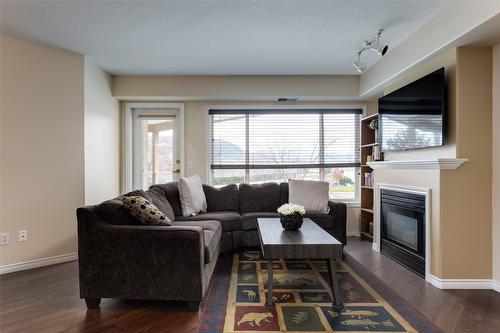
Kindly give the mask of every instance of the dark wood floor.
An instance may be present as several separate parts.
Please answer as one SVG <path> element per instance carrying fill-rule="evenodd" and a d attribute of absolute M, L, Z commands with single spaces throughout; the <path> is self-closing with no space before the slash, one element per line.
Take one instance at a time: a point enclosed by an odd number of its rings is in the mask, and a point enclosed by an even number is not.
<path fill-rule="evenodd" d="M 199 312 L 188 312 L 183 303 L 123 301 L 104 299 L 99 310 L 87 310 L 83 301 L 78 298 L 78 270 L 76 261 L 63 264 L 4 275 L 0 277 L 0 333 L 45 332 L 195 332 L 199 321 Z M 500 294 L 492 291 L 481 290 L 469 291 L 463 290 L 445 291 L 434 288 L 422 279 L 383 256 L 372 251 L 370 243 L 351 237 L 346 248 L 346 262 L 356 260 L 382 280 L 407 301 L 413 305 L 445 332 L 500 332 Z"/>

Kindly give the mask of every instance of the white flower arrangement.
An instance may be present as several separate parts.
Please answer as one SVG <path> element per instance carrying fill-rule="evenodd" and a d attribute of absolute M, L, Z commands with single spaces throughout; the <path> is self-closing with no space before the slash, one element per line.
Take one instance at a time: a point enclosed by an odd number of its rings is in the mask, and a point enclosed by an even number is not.
<path fill-rule="evenodd" d="M 291 203 L 286 203 L 288 204 L 284 204 L 277 209 L 277 211 L 279 214 L 287 216 L 295 213 L 299 213 L 300 215 L 304 215 L 305 213 L 305 209 L 303 206 Z"/>

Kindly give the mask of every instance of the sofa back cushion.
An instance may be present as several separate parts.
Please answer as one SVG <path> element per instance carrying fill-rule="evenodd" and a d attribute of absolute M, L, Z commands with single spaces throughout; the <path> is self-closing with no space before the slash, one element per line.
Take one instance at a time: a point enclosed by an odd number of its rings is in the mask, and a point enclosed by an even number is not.
<path fill-rule="evenodd" d="M 261 184 L 239 184 L 240 198 L 240 209 L 241 213 L 256 212 L 275 212 L 280 205 L 281 199 L 281 194 L 280 185 L 276 183 L 265 183 Z"/>
<path fill-rule="evenodd" d="M 96 213 L 101 217 L 103 221 L 110 224 L 121 225 L 139 225 L 142 223 L 129 213 L 129 212 L 124 206 L 123 202 L 119 197 L 114 199 L 108 200 L 103 202 L 96 207 Z"/>
<path fill-rule="evenodd" d="M 146 192 L 142 190 L 135 190 L 115 198 L 103 202 L 96 207 L 96 212 L 105 222 L 110 224 L 125 225 L 139 225 L 142 223 L 129 213 L 129 211 L 124 207 L 123 198 L 126 196 L 139 196 L 144 198 L 150 201 L 152 200 L 151 196 Z"/>
<path fill-rule="evenodd" d="M 289 184 L 285 182 L 281 183 L 280 184 L 280 206 L 286 203 L 289 203 L 288 198 L 289 200 Z"/>
<path fill-rule="evenodd" d="M 173 209 L 168 200 L 163 190 L 159 188 L 151 188 L 148 190 L 144 192 L 151 198 L 151 202 L 164 214 L 168 217 L 170 221 L 174 221 L 175 219 L 175 215 Z"/>
<path fill-rule="evenodd" d="M 208 185 L 203 185 L 203 190 L 205 194 L 207 203 L 207 212 L 220 211 L 239 211 L 239 192 L 237 184 L 230 184 L 225 186 L 218 188 Z"/>
<path fill-rule="evenodd" d="M 164 194 L 172 209 L 175 216 L 182 216 L 182 213 L 179 193 L 178 188 L 178 182 L 171 182 L 169 183 L 153 185 L 150 188 L 150 190 L 154 190 L 158 189 L 164 192 Z"/>

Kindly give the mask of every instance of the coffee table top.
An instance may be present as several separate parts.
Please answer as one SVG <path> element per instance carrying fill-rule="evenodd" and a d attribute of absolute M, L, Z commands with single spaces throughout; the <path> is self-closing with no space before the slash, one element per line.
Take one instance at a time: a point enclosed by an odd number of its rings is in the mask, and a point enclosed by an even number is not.
<path fill-rule="evenodd" d="M 298 259 L 307 258 L 339 258 L 342 254 L 342 244 L 335 238 L 319 226 L 309 218 L 304 218 L 302 227 L 297 231 L 287 231 L 282 228 L 279 218 L 257 218 L 261 246 L 264 258 L 294 258 Z"/>

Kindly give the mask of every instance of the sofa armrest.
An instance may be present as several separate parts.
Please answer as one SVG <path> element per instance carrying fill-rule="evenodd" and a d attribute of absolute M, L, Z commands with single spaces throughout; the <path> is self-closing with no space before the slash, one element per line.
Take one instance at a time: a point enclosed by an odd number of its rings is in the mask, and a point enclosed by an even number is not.
<path fill-rule="evenodd" d="M 88 208 L 79 208 L 77 212 L 78 222 L 78 237 L 80 280 L 80 294 L 82 298 L 95 298 L 158 299 L 201 301 L 205 288 L 203 278 L 204 256 L 204 235 L 202 227 L 192 226 L 158 226 L 116 225 L 108 224 L 103 221 Z"/>
<path fill-rule="evenodd" d="M 333 218 L 333 225 L 334 235 L 344 246 L 346 243 L 346 227 L 347 211 L 347 207 L 345 203 L 336 202 L 330 199 L 329 204 L 330 209 L 329 213 Z"/>

